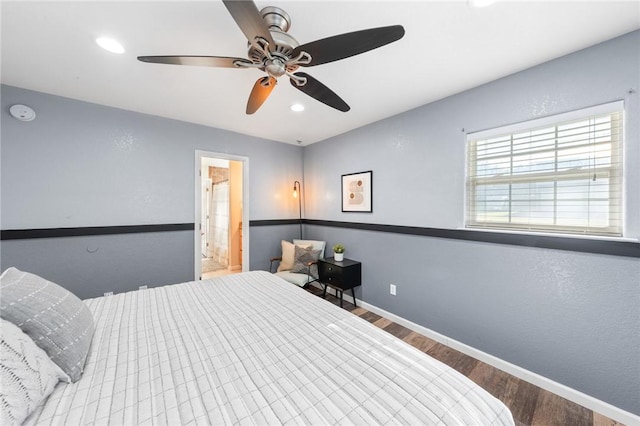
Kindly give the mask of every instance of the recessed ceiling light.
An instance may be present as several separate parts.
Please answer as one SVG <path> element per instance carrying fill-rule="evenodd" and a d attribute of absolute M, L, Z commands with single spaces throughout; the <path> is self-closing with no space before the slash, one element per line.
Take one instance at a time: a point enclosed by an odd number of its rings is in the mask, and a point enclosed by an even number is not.
<path fill-rule="evenodd" d="M 297 103 L 296 104 L 292 104 L 290 107 L 291 110 L 295 112 L 299 112 L 304 111 L 305 108 L 304 105 Z"/>
<path fill-rule="evenodd" d="M 120 54 L 124 53 L 125 49 L 120 43 L 113 39 L 105 37 L 101 37 L 96 39 L 96 43 L 101 47 L 106 50 L 110 52 Z"/>

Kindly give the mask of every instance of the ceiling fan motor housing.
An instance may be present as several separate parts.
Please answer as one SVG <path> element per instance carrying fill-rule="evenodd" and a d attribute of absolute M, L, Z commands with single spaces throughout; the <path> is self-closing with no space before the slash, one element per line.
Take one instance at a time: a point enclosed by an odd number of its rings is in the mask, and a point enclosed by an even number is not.
<path fill-rule="evenodd" d="M 300 67 L 297 65 L 288 65 L 284 64 L 292 57 L 293 50 L 300 45 L 296 39 L 287 33 L 291 26 L 291 20 L 288 14 L 283 10 L 277 7 L 270 6 L 262 9 L 260 13 L 265 22 L 276 46 L 269 46 L 269 50 L 274 59 L 271 60 L 260 50 L 249 43 L 248 56 L 252 62 L 264 65 L 267 72 L 274 77 L 278 77 L 284 75 L 285 71 L 289 72 L 293 72 Z"/>
<path fill-rule="evenodd" d="M 270 30 L 276 27 L 279 31 L 286 32 L 290 29 L 291 25 L 291 19 L 289 15 L 282 9 L 272 6 L 263 8 L 260 12 L 262 17 Z"/>

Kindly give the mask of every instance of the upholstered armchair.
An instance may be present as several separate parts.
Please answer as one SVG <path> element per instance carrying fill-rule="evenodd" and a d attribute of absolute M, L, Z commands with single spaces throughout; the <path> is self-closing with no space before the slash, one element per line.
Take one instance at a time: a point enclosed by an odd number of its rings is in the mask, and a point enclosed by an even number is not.
<path fill-rule="evenodd" d="M 280 257 L 274 257 L 270 259 L 270 272 L 273 272 L 274 263 L 278 265 L 275 274 L 287 281 L 301 287 L 305 287 L 314 281 L 318 280 L 317 265 L 317 260 L 324 257 L 324 253 L 326 242 L 315 240 L 293 240 L 293 243 L 284 240 L 281 242 L 282 248 L 282 253 Z"/>

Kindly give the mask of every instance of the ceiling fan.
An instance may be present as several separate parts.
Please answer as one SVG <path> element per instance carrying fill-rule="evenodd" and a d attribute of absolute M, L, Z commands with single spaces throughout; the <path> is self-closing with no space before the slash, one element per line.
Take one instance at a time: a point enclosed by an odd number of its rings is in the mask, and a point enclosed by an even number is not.
<path fill-rule="evenodd" d="M 254 68 L 264 71 L 267 75 L 258 79 L 254 85 L 248 100 L 246 110 L 247 115 L 255 113 L 266 100 L 277 83 L 277 79 L 285 74 L 289 78 L 291 85 L 304 93 L 329 106 L 343 112 L 350 111 L 349 105 L 330 89 L 305 72 L 296 72 L 299 67 L 310 67 L 339 60 L 369 51 L 401 39 L 405 32 L 403 27 L 399 25 L 367 29 L 334 36 L 300 45 L 292 36 L 287 33 L 291 25 L 291 19 L 285 11 L 277 7 L 265 7 L 260 11 L 252 0 L 222 0 L 225 6 L 248 40 L 248 59 L 242 58 L 210 56 L 138 56 L 139 61 L 151 63 L 235 68 L 242 69 Z"/>

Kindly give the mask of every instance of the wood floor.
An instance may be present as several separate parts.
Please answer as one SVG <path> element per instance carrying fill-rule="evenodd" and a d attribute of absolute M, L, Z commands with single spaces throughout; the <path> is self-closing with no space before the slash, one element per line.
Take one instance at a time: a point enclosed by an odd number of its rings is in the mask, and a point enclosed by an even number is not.
<path fill-rule="evenodd" d="M 502 371 L 485 363 L 459 352 L 367 310 L 344 301 L 344 308 L 448 365 L 465 375 L 504 403 L 512 412 L 516 425 L 573 426 L 591 425 L 598 426 L 622 425 L 615 421 Z M 321 297 L 322 291 L 314 287 L 309 287 L 307 290 Z M 327 300 L 339 306 L 339 299 L 327 294 Z"/>

